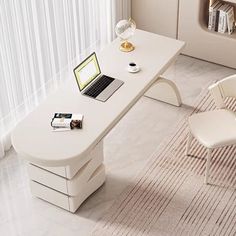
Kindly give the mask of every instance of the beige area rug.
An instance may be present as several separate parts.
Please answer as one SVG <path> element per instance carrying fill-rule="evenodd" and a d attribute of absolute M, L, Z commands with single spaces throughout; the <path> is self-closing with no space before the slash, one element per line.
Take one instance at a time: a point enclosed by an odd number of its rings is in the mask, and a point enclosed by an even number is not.
<path fill-rule="evenodd" d="M 137 236 L 142 235 L 213 235 L 236 235 L 236 147 L 233 146 L 214 150 L 210 171 L 210 185 L 203 184 L 205 165 L 206 150 L 196 142 L 194 142 L 190 151 L 191 157 L 185 155 L 185 148 L 188 130 L 187 117 L 177 126 L 174 134 L 169 139 L 162 143 L 161 147 L 150 157 L 150 161 L 137 177 L 132 185 L 125 190 L 109 210 L 105 216 L 98 222 L 92 234 L 97 236 L 126 235 L 133 235 Z M 193 112 L 197 112 L 201 111 L 214 109 L 215 107 L 208 93 L 204 93 L 198 101 Z M 234 100 L 227 100 L 228 108 L 236 107 Z"/>

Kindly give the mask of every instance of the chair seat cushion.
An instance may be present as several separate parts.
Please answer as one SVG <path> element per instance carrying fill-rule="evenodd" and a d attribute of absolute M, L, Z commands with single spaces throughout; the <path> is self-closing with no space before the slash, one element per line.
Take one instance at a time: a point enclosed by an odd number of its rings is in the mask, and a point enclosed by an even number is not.
<path fill-rule="evenodd" d="M 216 110 L 199 113 L 193 115 L 189 117 L 189 122 L 190 130 L 193 136 L 203 145 L 208 148 L 215 148 L 235 144 L 236 140 L 236 118 L 235 113 L 229 110 L 225 109 L 219 109 L 221 110 Z"/>

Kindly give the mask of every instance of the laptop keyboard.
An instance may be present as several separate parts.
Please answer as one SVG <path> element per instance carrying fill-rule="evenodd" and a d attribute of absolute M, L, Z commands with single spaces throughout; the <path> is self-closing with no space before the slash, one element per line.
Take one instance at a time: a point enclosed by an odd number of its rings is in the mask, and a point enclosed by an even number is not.
<path fill-rule="evenodd" d="M 85 94 L 91 97 L 96 98 L 107 86 L 114 81 L 114 79 L 110 77 L 106 76 L 103 75 L 103 76 L 94 83 L 91 87 L 86 90 L 84 94 Z"/>

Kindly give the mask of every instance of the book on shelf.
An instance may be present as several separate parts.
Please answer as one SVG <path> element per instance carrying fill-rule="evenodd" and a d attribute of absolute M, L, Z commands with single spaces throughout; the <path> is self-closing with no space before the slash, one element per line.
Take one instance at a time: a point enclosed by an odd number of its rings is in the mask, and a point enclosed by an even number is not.
<path fill-rule="evenodd" d="M 219 22 L 220 24 L 219 20 L 220 12 L 224 7 L 224 4 L 220 4 L 222 5 L 218 8 L 217 7 L 216 13 L 215 26 L 214 30 L 217 32 L 218 32 L 219 26 Z"/>
<path fill-rule="evenodd" d="M 83 123 L 83 117 L 85 117 L 81 114 L 63 113 L 55 113 L 53 119 L 52 117 L 51 126 L 55 129 L 72 129 L 76 128 L 78 129 L 82 129 Z"/>
<path fill-rule="evenodd" d="M 231 6 L 226 13 L 227 29 L 228 27 L 228 34 L 232 34 L 234 30 L 235 19 L 234 12 L 234 8 L 235 7 Z"/>
<path fill-rule="evenodd" d="M 209 30 L 214 30 L 216 29 L 217 21 L 217 13 L 219 8 L 223 5 L 220 1 L 218 1 L 214 2 L 210 7 L 209 5 L 209 12 L 208 27 Z M 218 26 L 217 27 L 218 29 Z"/>
<path fill-rule="evenodd" d="M 218 32 L 221 33 L 225 33 L 227 31 L 227 27 L 226 14 L 227 10 L 230 6 L 229 4 L 225 4 L 218 9 L 219 13 L 218 28 Z"/>

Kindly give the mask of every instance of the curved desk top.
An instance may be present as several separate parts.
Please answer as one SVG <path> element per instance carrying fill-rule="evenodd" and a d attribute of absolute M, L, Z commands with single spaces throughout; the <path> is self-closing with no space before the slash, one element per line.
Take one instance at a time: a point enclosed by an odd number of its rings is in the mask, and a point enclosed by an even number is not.
<path fill-rule="evenodd" d="M 40 106 L 17 125 L 12 134 L 12 143 L 16 151 L 24 158 L 33 163 L 44 166 L 65 166 L 73 163 L 80 158 L 88 154 L 94 147 L 115 125 L 127 112 L 165 70 L 178 55 L 184 46 L 184 42 L 179 41 L 143 31 L 137 30 L 131 41 L 135 46 L 135 51 L 128 53 L 119 51 L 120 40 L 118 38 L 110 44 L 97 56 L 100 64 L 102 73 L 124 81 L 124 84 L 105 102 L 101 102 L 81 95 L 78 88 L 72 70 L 69 81 L 48 97 Z M 50 122 L 55 112 L 80 113 L 84 115 L 83 129 L 64 132 L 52 132 Z M 141 68 L 141 72 L 134 74 L 129 73 L 126 69 L 129 62 L 136 62 Z"/>

